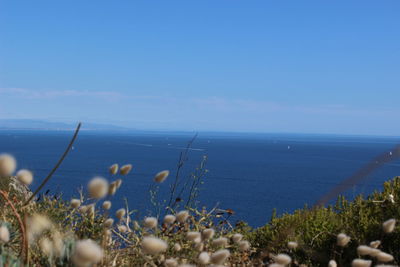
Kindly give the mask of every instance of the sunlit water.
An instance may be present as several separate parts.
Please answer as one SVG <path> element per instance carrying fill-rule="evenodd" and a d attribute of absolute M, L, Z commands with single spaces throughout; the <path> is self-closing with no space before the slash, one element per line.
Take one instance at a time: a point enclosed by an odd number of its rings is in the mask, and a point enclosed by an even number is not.
<path fill-rule="evenodd" d="M 239 220 L 245 220 L 253 226 L 260 226 L 268 221 L 274 207 L 278 213 L 290 212 L 307 204 L 312 205 L 325 193 L 335 185 L 349 176 L 377 155 L 390 150 L 397 142 L 398 138 L 378 137 L 356 137 L 304 135 L 254 134 L 220 134 L 200 133 L 194 142 L 189 154 L 189 160 L 184 166 L 181 178 L 186 179 L 201 160 L 204 155 L 208 156 L 207 168 L 209 171 L 204 179 L 199 198 L 199 207 L 205 206 L 211 208 L 218 204 L 220 208 L 235 210 L 235 215 L 229 219 L 233 223 Z M 122 207 L 124 196 L 128 199 L 130 209 L 140 209 L 145 216 L 151 209 L 149 192 L 153 176 L 159 171 L 167 169 L 171 171 L 171 175 L 165 183 L 160 186 L 160 199 L 167 199 L 170 185 L 173 182 L 179 155 L 194 134 L 162 133 L 155 134 L 143 133 L 102 133 L 81 131 L 73 149 L 44 190 L 50 189 L 53 193 L 62 192 L 66 199 L 78 195 L 77 190 L 81 185 L 86 185 L 90 178 L 96 175 L 101 175 L 113 180 L 108 174 L 108 167 L 114 163 L 124 164 L 131 163 L 134 167 L 132 173 L 123 179 L 123 185 L 113 199 L 113 209 Z M 7 152 L 17 156 L 19 167 L 34 170 L 35 180 L 31 188 L 36 188 L 39 181 L 48 174 L 69 142 L 73 132 L 28 131 L 0 131 L 0 152 Z M 396 160 L 384 166 L 368 176 L 366 180 L 355 186 L 351 186 L 346 195 L 350 198 L 359 193 L 367 194 L 376 189 L 381 189 L 384 181 L 400 174 L 400 161 Z M 188 197 L 183 195 L 183 200 Z"/>

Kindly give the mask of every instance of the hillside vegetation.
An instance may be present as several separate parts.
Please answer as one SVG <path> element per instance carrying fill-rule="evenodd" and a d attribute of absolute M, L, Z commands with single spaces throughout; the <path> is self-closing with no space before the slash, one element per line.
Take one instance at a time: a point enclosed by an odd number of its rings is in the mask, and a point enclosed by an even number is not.
<path fill-rule="evenodd" d="M 34 178 L 29 170 L 16 170 L 16 160 L 11 156 L 3 153 L 0 157 L 0 249 L 0 266 L 182 266 L 387 266 L 397 266 L 400 261 L 400 229 L 396 223 L 400 216 L 400 176 L 385 183 L 382 192 L 377 191 L 368 197 L 358 196 L 351 202 L 340 196 L 334 206 L 299 209 L 292 214 L 274 215 L 268 225 L 255 229 L 242 222 L 232 225 L 229 219 L 233 211 L 214 208 L 197 209 L 188 204 L 175 205 L 178 199 L 171 204 L 166 201 L 156 202 L 154 216 L 137 217 L 130 206 L 119 207 L 115 214 L 110 212 L 113 198 L 132 168 L 131 164 L 120 167 L 116 164 L 109 168 L 110 178 L 95 177 L 88 184 L 86 190 L 81 190 L 79 198 L 67 200 L 57 195 L 45 195 L 33 196 L 28 188 Z M 154 200 L 158 189 L 168 177 L 169 171 L 162 171 L 154 175 L 150 194 Z M 192 177 L 189 198 L 196 196 L 196 187 L 203 168 L 200 166 Z M 183 203 L 192 203 L 188 201 L 179 199 Z"/>

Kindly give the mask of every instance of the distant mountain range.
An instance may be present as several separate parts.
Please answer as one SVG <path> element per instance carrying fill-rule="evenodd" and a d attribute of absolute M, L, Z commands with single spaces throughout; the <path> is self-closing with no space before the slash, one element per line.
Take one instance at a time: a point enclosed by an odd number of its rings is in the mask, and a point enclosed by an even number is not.
<path fill-rule="evenodd" d="M 71 123 L 53 122 L 42 120 L 18 119 L 0 119 L 0 130 L 71 130 L 76 129 L 77 123 Z M 82 130 L 90 130 L 113 131 L 130 131 L 134 129 L 111 125 L 105 124 L 88 123 L 82 122 Z"/>

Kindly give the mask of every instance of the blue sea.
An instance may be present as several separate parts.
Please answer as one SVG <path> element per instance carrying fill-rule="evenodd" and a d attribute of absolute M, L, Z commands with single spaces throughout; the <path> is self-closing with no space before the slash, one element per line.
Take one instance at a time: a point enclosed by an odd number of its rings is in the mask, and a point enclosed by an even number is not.
<path fill-rule="evenodd" d="M 274 207 L 280 215 L 301 208 L 306 204 L 311 206 L 322 196 L 339 183 L 347 178 L 375 157 L 390 150 L 399 142 L 399 138 L 385 137 L 282 134 L 199 133 L 193 144 L 181 173 L 181 179 L 188 179 L 205 154 L 208 158 L 206 167 L 208 171 L 200 186 L 199 207 L 205 206 L 210 209 L 217 205 L 222 209 L 232 209 L 235 213 L 230 219 L 231 223 L 245 219 L 252 227 L 260 226 L 269 221 Z M 159 188 L 159 199 L 166 199 L 177 168 L 177 164 L 180 154 L 194 134 L 165 132 L 154 133 L 140 132 L 125 132 L 121 133 L 81 131 L 70 153 L 43 192 L 49 189 L 53 193 L 62 193 L 64 198 L 78 197 L 78 188 L 86 185 L 91 178 L 98 175 L 114 180 L 108 173 L 108 167 L 114 163 L 124 164 L 129 163 L 133 165 L 133 171 L 123 179 L 123 185 L 113 198 L 113 209 L 123 207 L 126 196 L 130 209 L 137 209 L 142 211 L 138 216 L 148 215 L 152 210 L 150 202 L 149 189 L 153 184 L 153 175 L 162 170 L 171 170 L 171 175 Z M 27 168 L 35 173 L 35 181 L 31 186 L 34 190 L 55 164 L 71 139 L 73 132 L 69 131 L 0 131 L 0 152 L 12 153 L 18 160 L 19 168 Z M 349 199 L 360 193 L 368 194 L 375 190 L 381 190 L 383 182 L 400 174 L 400 161 L 396 160 L 386 164 L 372 173 L 357 185 L 350 185 L 345 194 Z"/>

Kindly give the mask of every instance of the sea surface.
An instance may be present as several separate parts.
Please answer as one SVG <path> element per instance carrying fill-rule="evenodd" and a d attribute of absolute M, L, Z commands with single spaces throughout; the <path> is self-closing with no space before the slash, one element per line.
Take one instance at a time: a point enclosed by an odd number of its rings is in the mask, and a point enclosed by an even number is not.
<path fill-rule="evenodd" d="M 183 186 L 185 179 L 189 179 L 205 155 L 208 159 L 206 166 L 207 172 L 200 187 L 198 207 L 206 206 L 209 210 L 216 206 L 222 209 L 233 209 L 234 215 L 229 218 L 231 224 L 243 219 L 253 226 L 260 226 L 268 222 L 275 207 L 278 214 L 293 211 L 306 205 L 311 206 L 334 186 L 347 178 L 379 154 L 387 153 L 400 142 L 400 138 L 386 137 L 280 134 L 259 134 L 199 133 L 188 152 L 188 159 L 181 169 L 180 178 Z M 78 197 L 78 188 L 86 185 L 91 178 L 98 175 L 103 176 L 112 181 L 116 179 L 108 174 L 108 167 L 114 163 L 123 164 L 129 163 L 133 165 L 133 171 L 123 179 L 123 185 L 112 199 L 114 210 L 123 206 L 126 197 L 131 210 L 139 210 L 138 216 L 144 216 L 156 212 L 150 201 L 149 189 L 154 187 L 153 177 L 159 171 L 170 170 L 171 174 L 159 188 L 158 200 L 169 199 L 170 185 L 174 182 L 179 156 L 195 133 L 173 133 L 169 132 L 149 133 L 144 132 L 116 133 L 81 131 L 70 153 L 50 182 L 42 191 L 50 190 L 51 193 L 62 193 L 64 198 Z M 55 164 L 71 139 L 73 131 L 12 131 L 0 131 L 0 153 L 5 152 L 13 154 L 18 159 L 18 167 L 33 170 L 36 179 L 30 188 L 35 189 Z M 349 199 L 360 193 L 365 195 L 377 190 L 381 190 L 383 182 L 400 174 L 400 160 L 394 160 L 373 172 L 357 185 L 350 185 L 345 194 Z M 183 194 L 181 204 L 187 200 L 187 195 Z"/>

